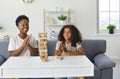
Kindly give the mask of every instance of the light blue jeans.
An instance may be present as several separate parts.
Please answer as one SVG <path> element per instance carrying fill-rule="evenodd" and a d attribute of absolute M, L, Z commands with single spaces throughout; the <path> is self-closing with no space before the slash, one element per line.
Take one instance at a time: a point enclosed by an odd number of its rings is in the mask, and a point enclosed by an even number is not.
<path fill-rule="evenodd" d="M 58 78 L 54 78 L 57 79 L 77 79 L 77 77 L 56 77 Z"/>

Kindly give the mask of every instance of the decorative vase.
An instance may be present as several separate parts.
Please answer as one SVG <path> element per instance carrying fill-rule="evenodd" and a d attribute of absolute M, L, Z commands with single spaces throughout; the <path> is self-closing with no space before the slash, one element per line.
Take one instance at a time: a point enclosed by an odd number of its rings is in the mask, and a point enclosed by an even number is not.
<path fill-rule="evenodd" d="M 113 29 L 109 29 L 109 34 L 114 34 L 114 30 Z"/>

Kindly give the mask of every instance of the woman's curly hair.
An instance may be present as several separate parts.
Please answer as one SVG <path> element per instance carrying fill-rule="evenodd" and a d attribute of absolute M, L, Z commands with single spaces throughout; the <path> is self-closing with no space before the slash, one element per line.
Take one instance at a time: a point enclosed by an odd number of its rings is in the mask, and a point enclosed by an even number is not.
<path fill-rule="evenodd" d="M 76 43 L 81 43 L 82 41 L 82 36 L 80 32 L 76 27 L 77 26 L 71 25 L 65 25 L 60 31 L 58 37 L 59 42 L 60 41 L 64 41 L 62 42 L 65 43 L 65 40 L 63 35 L 64 31 L 65 28 L 69 28 L 71 32 L 72 36 L 71 34 L 71 46 L 72 46 L 76 47 Z"/>

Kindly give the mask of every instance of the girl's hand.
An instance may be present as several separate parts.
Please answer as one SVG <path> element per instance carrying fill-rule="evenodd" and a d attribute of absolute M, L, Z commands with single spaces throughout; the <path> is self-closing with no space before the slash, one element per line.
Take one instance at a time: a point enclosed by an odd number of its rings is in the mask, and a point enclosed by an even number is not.
<path fill-rule="evenodd" d="M 63 52 L 67 54 L 67 50 L 65 46 L 65 44 L 61 44 L 61 48 Z"/>
<path fill-rule="evenodd" d="M 60 56 L 59 55 L 62 53 L 60 51 L 56 50 L 54 51 L 54 55 Z"/>
<path fill-rule="evenodd" d="M 61 51 L 63 51 L 63 47 L 61 43 L 59 49 L 59 51 L 63 52 Z"/>
<path fill-rule="evenodd" d="M 60 43 L 59 49 L 54 51 L 54 55 L 57 56 L 55 55 L 60 56 L 62 52 L 61 45 Z"/>

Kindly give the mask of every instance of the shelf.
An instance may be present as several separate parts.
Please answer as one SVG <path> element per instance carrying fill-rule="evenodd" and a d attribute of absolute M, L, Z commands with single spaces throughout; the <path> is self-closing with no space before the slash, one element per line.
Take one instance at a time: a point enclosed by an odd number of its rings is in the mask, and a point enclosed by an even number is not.
<path fill-rule="evenodd" d="M 68 10 L 45 10 L 44 8 L 43 12 L 44 16 L 43 14 L 44 20 L 44 26 L 46 27 L 47 31 L 49 34 L 48 35 L 48 39 L 54 39 L 52 40 L 57 39 L 56 37 L 58 34 L 61 28 L 65 25 L 71 24 L 71 13 L 69 7 Z M 66 21 L 62 22 L 58 20 L 58 16 L 62 15 L 60 14 L 66 15 L 64 16 L 68 16 L 67 17 Z M 55 31 L 56 35 L 55 33 L 55 38 L 54 35 L 53 33 L 53 37 L 51 33 L 53 31 Z M 72 22 L 73 22 L 73 21 L 72 20 Z"/>
<path fill-rule="evenodd" d="M 47 13 L 68 13 L 68 11 L 47 11 Z"/>
<path fill-rule="evenodd" d="M 46 26 L 53 26 L 51 27 L 61 26 L 68 25 L 66 24 L 46 24 Z"/>
<path fill-rule="evenodd" d="M 97 36 L 120 36 L 120 33 L 115 33 L 113 34 L 94 34 Z"/>

